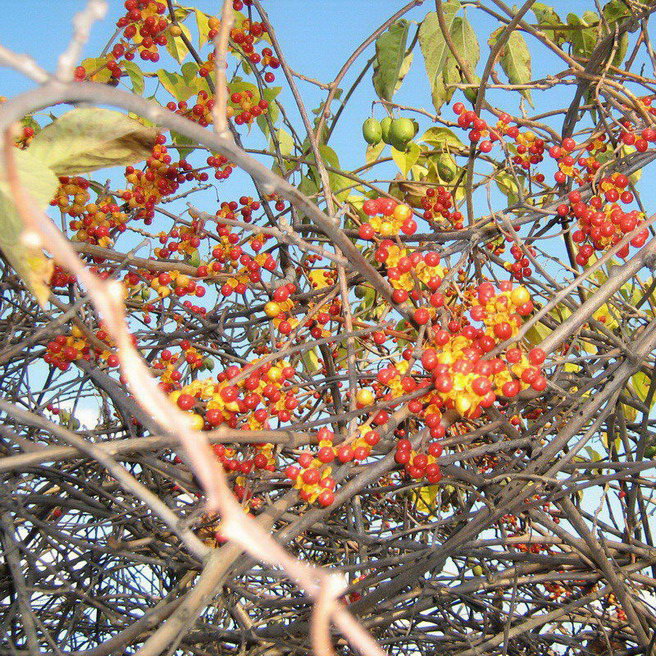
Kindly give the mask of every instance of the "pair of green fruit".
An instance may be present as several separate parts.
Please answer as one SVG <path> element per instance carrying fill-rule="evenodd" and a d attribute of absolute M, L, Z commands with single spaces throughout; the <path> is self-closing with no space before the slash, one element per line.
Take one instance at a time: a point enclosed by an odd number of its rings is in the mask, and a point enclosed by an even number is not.
<path fill-rule="evenodd" d="M 370 118 L 365 121 L 362 128 L 363 136 L 366 142 L 371 145 L 377 145 L 381 140 L 397 149 L 401 151 L 406 151 L 410 142 L 415 136 L 417 132 L 417 126 L 415 122 L 407 118 L 403 118 L 393 119 L 389 117 L 384 117 L 381 122 L 374 118 Z"/>

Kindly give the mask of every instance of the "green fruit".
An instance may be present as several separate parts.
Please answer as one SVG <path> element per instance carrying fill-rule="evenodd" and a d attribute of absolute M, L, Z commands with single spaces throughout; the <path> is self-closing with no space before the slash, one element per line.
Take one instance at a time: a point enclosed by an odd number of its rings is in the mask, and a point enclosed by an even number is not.
<path fill-rule="evenodd" d="M 472 571 L 475 576 L 482 576 L 484 572 L 482 566 L 478 565 L 477 565 L 473 567 Z"/>
<path fill-rule="evenodd" d="M 440 179 L 446 182 L 450 182 L 454 180 L 458 173 L 458 168 L 454 159 L 449 153 L 442 153 L 436 157 L 438 158 L 436 162 L 437 170 Z"/>
<path fill-rule="evenodd" d="M 390 131 L 392 123 L 392 120 L 389 116 L 384 118 L 380 121 L 381 129 L 381 133 L 382 139 L 386 144 L 390 144 Z"/>
<path fill-rule="evenodd" d="M 380 121 L 374 118 L 369 118 L 363 123 L 362 130 L 363 137 L 368 144 L 373 145 L 380 143 L 382 136 L 382 129 Z"/>
<path fill-rule="evenodd" d="M 393 144 L 394 142 L 401 143 L 407 143 L 413 139 L 417 132 L 417 128 L 415 124 L 411 119 L 405 118 L 400 118 L 392 120 L 390 131 L 390 139 Z"/>
<path fill-rule="evenodd" d="M 656 445 L 651 445 L 646 447 L 645 452 L 645 457 L 652 459 L 656 458 Z"/>
<path fill-rule="evenodd" d="M 392 147 L 401 152 L 407 152 L 409 149 L 410 145 L 412 142 L 401 141 L 397 141 L 393 139 L 391 139 L 391 143 Z"/>
<path fill-rule="evenodd" d="M 192 253 L 190 257 L 189 263 L 191 266 L 196 267 L 200 266 L 201 262 L 199 253 L 197 249 L 195 249 Z"/>

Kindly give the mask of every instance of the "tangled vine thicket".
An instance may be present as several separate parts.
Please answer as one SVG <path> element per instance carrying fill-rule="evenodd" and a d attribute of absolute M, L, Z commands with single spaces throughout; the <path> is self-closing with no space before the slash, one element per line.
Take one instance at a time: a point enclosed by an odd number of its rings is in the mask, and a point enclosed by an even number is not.
<path fill-rule="evenodd" d="M 126 0 L 116 18 L 116 32 L 97 56 L 80 58 L 91 29 L 103 29 L 106 2 L 92 0 L 74 19 L 74 35 L 53 73 L 0 45 L 0 62 L 33 80 L 35 88 L 0 103 L 2 146 L 0 193 L 0 542 L 0 655 L 66 656 L 350 653 L 389 654 L 519 655 L 656 654 L 656 549 L 653 536 L 655 430 L 656 250 L 652 181 L 656 144 L 656 68 L 649 21 L 656 5 L 646 0 L 571 3 L 572 14 L 533 0 L 512 8 L 500 0 L 413 0 L 388 16 L 356 48 L 328 83 L 293 67 L 261 0 L 228 0 L 215 13 L 159 0 Z M 332 149 L 340 129 L 351 135 L 350 153 Z M 350 170 L 339 164 L 360 152 L 362 165 Z M 319 92 L 323 101 L 314 110 L 305 101 Z M 352 2 L 354 15 L 372 3 Z"/>

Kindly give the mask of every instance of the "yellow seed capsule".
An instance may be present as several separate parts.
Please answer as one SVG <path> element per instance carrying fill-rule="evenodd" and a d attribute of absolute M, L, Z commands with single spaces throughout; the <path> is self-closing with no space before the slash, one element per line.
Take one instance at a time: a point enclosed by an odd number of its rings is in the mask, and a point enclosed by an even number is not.
<path fill-rule="evenodd" d="M 369 405 L 373 403 L 375 399 L 373 392 L 369 389 L 364 388 L 358 390 L 356 394 L 356 402 L 360 405 L 364 406 Z"/>
<path fill-rule="evenodd" d="M 281 313 L 281 309 L 279 304 L 274 301 L 270 301 L 265 304 L 264 311 L 268 317 L 273 318 L 277 316 Z"/>
<path fill-rule="evenodd" d="M 408 205 L 404 204 L 399 204 L 394 210 L 393 214 L 394 218 L 400 221 L 404 221 L 412 216 L 412 210 Z"/>
<path fill-rule="evenodd" d="M 394 225 L 394 224 L 389 221 L 383 221 L 380 227 L 380 232 L 382 236 L 387 237 L 393 236 L 397 234 L 397 230 Z"/>
<path fill-rule="evenodd" d="M 272 382 L 278 382 L 282 377 L 282 370 L 278 367 L 271 367 L 267 374 L 268 379 Z"/>
<path fill-rule="evenodd" d="M 204 425 L 204 420 L 202 416 L 195 413 L 190 415 L 190 426 L 192 430 L 199 431 L 203 429 Z"/>
<path fill-rule="evenodd" d="M 466 396 L 460 395 L 456 400 L 455 405 L 457 412 L 463 415 L 471 408 L 471 402 Z"/>
<path fill-rule="evenodd" d="M 511 300 L 515 306 L 521 305 L 531 300 L 531 297 L 529 291 L 523 285 L 512 290 L 511 295 Z"/>

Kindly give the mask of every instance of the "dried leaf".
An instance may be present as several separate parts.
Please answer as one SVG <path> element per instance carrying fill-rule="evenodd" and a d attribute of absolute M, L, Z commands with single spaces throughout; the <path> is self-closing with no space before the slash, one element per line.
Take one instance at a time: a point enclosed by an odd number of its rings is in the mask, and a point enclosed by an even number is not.
<path fill-rule="evenodd" d="M 52 170 L 57 175 L 75 175 L 113 166 L 124 166 L 138 162 L 150 156 L 157 133 L 157 129 L 145 127 L 139 122 L 113 110 L 94 108 L 77 108 L 58 118 L 36 135 L 29 148 L 30 154 Z"/>

